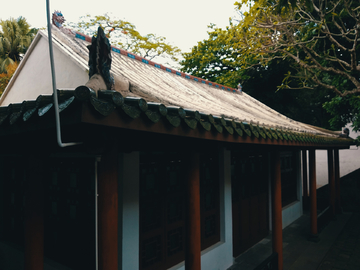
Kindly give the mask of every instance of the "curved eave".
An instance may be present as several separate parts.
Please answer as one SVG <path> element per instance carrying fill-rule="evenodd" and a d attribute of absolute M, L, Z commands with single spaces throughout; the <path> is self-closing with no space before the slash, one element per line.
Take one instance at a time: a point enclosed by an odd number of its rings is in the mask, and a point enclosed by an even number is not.
<path fill-rule="evenodd" d="M 329 132 L 329 136 L 304 133 L 297 133 L 292 131 L 279 129 L 275 127 L 267 127 L 243 122 L 239 122 L 221 117 L 173 106 L 165 106 L 159 103 L 148 102 L 142 98 L 122 97 L 120 93 L 109 90 L 98 92 L 98 98 L 92 91 L 85 87 L 80 87 L 75 90 L 62 90 L 58 92 L 60 112 L 64 112 L 62 118 L 72 118 L 71 114 L 65 112 L 71 107 L 79 108 L 81 112 L 80 121 L 82 123 L 113 127 L 144 132 L 148 132 L 178 136 L 233 143 L 288 146 L 312 148 L 347 148 L 355 143 L 353 139 L 336 137 Z M 25 101 L 20 104 L 13 104 L 0 108 L 0 135 L 16 124 L 17 130 L 26 122 L 31 123 L 31 119 L 36 117 L 39 121 L 47 115 L 53 106 L 52 96 L 39 96 L 36 101 Z"/>

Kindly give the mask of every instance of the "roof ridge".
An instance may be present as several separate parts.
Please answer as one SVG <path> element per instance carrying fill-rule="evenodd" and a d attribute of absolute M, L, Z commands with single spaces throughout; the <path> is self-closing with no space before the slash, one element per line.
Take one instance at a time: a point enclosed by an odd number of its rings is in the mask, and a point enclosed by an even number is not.
<path fill-rule="evenodd" d="M 111 45 L 111 47 L 112 51 L 128 57 L 146 64 L 150 65 L 168 72 L 196 82 L 205 84 L 220 89 L 229 91 L 230 92 L 239 93 L 241 92 L 237 89 L 230 87 L 217 83 L 212 82 L 208 80 L 185 73 L 172 68 L 167 67 L 162 64 L 159 64 L 153 61 L 149 60 L 146 59 L 140 56 L 123 49 L 119 48 L 115 46 Z M 92 38 L 89 36 L 80 32 L 72 30 L 75 34 L 75 38 L 77 38 L 88 42 L 91 43 Z"/>

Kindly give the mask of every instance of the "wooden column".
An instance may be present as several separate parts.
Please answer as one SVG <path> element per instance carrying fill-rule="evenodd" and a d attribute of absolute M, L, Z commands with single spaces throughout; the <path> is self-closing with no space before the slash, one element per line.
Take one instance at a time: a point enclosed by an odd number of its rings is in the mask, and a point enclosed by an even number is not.
<path fill-rule="evenodd" d="M 310 211 L 311 235 L 313 238 L 317 238 L 318 233 L 317 222 L 317 198 L 316 177 L 316 164 L 315 153 L 315 149 L 311 149 L 310 151 L 309 149 L 309 176 L 310 196 Z"/>
<path fill-rule="evenodd" d="M 328 162 L 328 176 L 329 180 L 330 198 L 330 206 L 332 210 L 333 215 L 335 215 L 335 208 L 336 210 L 335 203 L 335 196 L 336 198 L 335 191 L 335 181 L 334 164 L 334 160 L 333 149 L 329 149 L 327 150 Z"/>
<path fill-rule="evenodd" d="M 24 210 L 24 270 L 44 270 L 44 198 L 43 179 L 44 173 L 43 162 L 40 158 L 34 157 L 29 157 L 27 162 L 26 175 L 26 188 Z"/>
<path fill-rule="evenodd" d="M 183 158 L 185 158 L 185 175 L 187 183 L 188 202 L 186 214 L 187 214 L 186 238 L 185 261 L 185 270 L 201 270 L 201 238 L 200 215 L 200 157 L 199 153 L 191 153 Z"/>
<path fill-rule="evenodd" d="M 340 174 L 339 155 L 339 149 L 334 149 L 334 167 L 335 179 L 336 197 L 336 212 L 340 213 L 341 211 L 341 195 L 340 178 Z"/>
<path fill-rule="evenodd" d="M 308 181 L 307 172 L 308 174 L 307 167 L 308 166 L 307 159 L 307 150 L 302 150 L 302 160 L 303 184 L 303 202 L 307 210 L 309 200 L 308 195 Z"/>
<path fill-rule="evenodd" d="M 282 223 L 282 215 L 281 180 L 281 167 L 280 152 L 276 150 L 273 154 L 273 194 L 272 199 L 273 203 L 272 220 L 273 224 L 272 228 L 273 232 L 273 252 L 276 252 L 278 255 L 278 270 L 283 270 L 283 246 Z"/>
<path fill-rule="evenodd" d="M 118 152 L 116 141 L 114 139 L 112 147 L 108 147 L 106 151 L 101 156 L 101 160 L 98 164 L 98 219 L 99 267 L 100 270 L 118 270 L 118 171 L 119 167 Z"/>

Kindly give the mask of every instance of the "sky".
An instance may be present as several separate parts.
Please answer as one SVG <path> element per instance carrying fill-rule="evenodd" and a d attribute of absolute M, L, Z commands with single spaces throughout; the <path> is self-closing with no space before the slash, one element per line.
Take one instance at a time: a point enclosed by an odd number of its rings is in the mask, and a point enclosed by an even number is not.
<path fill-rule="evenodd" d="M 113 17 L 131 22 L 142 35 L 152 33 L 158 36 L 166 37 L 167 42 L 178 47 L 184 52 L 189 52 L 193 46 L 197 45 L 197 42 L 208 38 L 207 27 L 210 23 L 214 23 L 219 27 L 225 28 L 229 23 L 229 18 L 234 16 L 236 13 L 234 4 L 237 0 L 183 0 L 179 1 L 165 0 L 106 0 L 102 1 L 68 0 L 50 0 L 50 13 L 56 10 L 61 11 L 67 22 L 76 22 L 80 21 L 80 17 L 87 14 L 94 15 L 102 15 L 106 13 Z M 31 27 L 46 27 L 46 0 L 13 0 L 7 2 L 0 10 L 0 19 L 4 20 L 21 16 L 26 18 Z"/>

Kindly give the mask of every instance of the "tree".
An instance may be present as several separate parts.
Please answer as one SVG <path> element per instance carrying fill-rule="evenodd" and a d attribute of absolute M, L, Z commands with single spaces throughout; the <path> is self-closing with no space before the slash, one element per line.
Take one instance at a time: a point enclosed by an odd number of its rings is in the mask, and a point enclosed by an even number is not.
<path fill-rule="evenodd" d="M 208 35 L 209 35 L 208 39 L 198 42 L 198 45 L 194 46 L 190 53 L 183 53 L 184 60 L 180 62 L 182 71 L 205 79 L 232 87 L 236 87 L 243 75 L 243 70 L 241 62 L 242 54 L 237 49 L 237 44 L 233 42 L 234 34 L 231 28 L 221 29 L 212 24 L 209 27 Z"/>
<path fill-rule="evenodd" d="M 208 39 L 198 42 L 198 44 L 192 48 L 191 52 L 183 54 L 184 60 L 180 63 L 182 66 L 181 70 L 196 76 L 215 82 L 236 88 L 238 83 L 241 83 L 245 92 L 279 112 L 295 120 L 326 128 L 330 128 L 329 122 L 330 116 L 322 107 L 322 104 L 330 99 L 334 95 L 325 90 L 315 92 L 299 91 L 277 91 L 278 86 L 281 85 L 285 76 L 289 71 L 295 72 L 290 63 L 287 59 L 279 59 L 275 58 L 263 65 L 259 60 L 257 55 L 250 53 L 250 49 L 245 46 L 243 42 L 239 42 L 239 29 L 244 26 L 251 27 L 250 23 L 242 17 L 237 26 L 235 19 L 232 19 L 229 26 L 224 29 L 218 28 L 214 25 L 209 25 Z M 255 34 L 249 31 L 248 35 Z M 253 31 L 259 31 L 255 27 Z M 253 18 L 256 18 L 256 14 L 254 14 Z"/>
<path fill-rule="evenodd" d="M 167 43 L 165 37 L 157 36 L 154 34 L 141 35 L 136 29 L 135 25 L 127 21 L 122 20 L 112 19 L 108 14 L 92 17 L 90 15 L 86 15 L 78 24 L 70 23 L 70 26 L 85 34 L 92 36 L 97 33 L 96 32 L 99 25 L 103 28 L 111 43 L 112 44 L 130 52 L 151 60 L 157 57 L 160 57 L 177 62 L 178 60 L 177 56 L 180 54 L 180 49 Z"/>
<path fill-rule="evenodd" d="M 6 72 L 0 74 L 0 96 L 1 96 L 6 87 L 16 70 L 18 66 L 18 64 L 19 63 L 15 62 L 10 64 L 6 67 Z"/>
<path fill-rule="evenodd" d="M 335 95 L 332 99 L 324 103 L 323 107 L 333 116 L 330 123 L 333 128 L 338 129 L 351 122 L 355 130 L 360 130 L 360 122 L 358 118 L 360 107 L 359 97 L 360 93 L 360 64 L 359 60 L 360 48 L 359 44 L 360 18 L 360 9 L 358 2 L 346 0 L 318 0 L 314 1 L 304 0 L 292 0 L 290 5 L 284 4 L 279 0 L 275 0 L 268 4 L 256 1 L 245 16 L 248 20 L 244 24 L 248 27 L 238 28 L 238 32 L 242 34 L 239 39 L 240 43 L 250 48 L 249 53 L 256 58 L 263 66 L 277 58 L 287 59 L 291 62 L 294 72 L 288 72 L 279 89 L 306 89 L 320 91 L 327 89 Z M 251 2 L 244 0 L 236 4 L 240 7 Z"/>
<path fill-rule="evenodd" d="M 252 20 L 253 26 L 245 30 L 240 40 L 244 45 L 251 48 L 251 53 L 257 55 L 259 61 L 264 64 L 275 58 L 286 58 L 290 59 L 296 71 L 295 75 L 290 73 L 286 77 L 282 86 L 289 89 L 288 82 L 293 78 L 299 83 L 298 88 L 314 89 L 318 87 L 327 88 L 342 97 L 351 94 L 360 93 L 360 65 L 357 59 L 360 52 L 359 42 L 360 20 L 360 9 L 357 2 L 345 0 L 326 1 L 328 0 L 308 1 L 297 0 L 292 7 L 282 8 L 280 12 L 276 12 L 279 2 L 275 0 L 272 5 L 258 8 L 256 20 Z M 254 29 L 255 26 L 257 35 L 247 35 L 249 29 Z M 303 4 L 311 3 L 311 7 Z"/>
<path fill-rule="evenodd" d="M 358 59 L 359 51 L 360 9 L 357 2 L 348 0 L 293 0 L 289 1 L 279 0 L 244 0 L 235 3 L 239 11 L 246 5 L 248 11 L 241 13 L 241 20 L 233 20 L 224 32 L 217 29 L 216 34 L 209 33 L 210 37 L 206 42 L 200 42 L 182 63 L 185 71 L 194 72 L 204 77 L 215 73 L 216 77 L 207 77 L 218 82 L 224 78 L 228 81 L 230 76 L 234 88 L 236 80 L 243 81 L 244 90 L 254 86 L 270 73 L 274 63 L 284 66 L 284 74 L 279 73 L 275 80 L 282 78 L 278 85 L 275 97 L 281 93 L 285 96 L 296 97 L 305 110 L 315 104 L 322 106 L 335 117 L 331 120 L 332 128 L 339 129 L 343 124 L 352 119 L 356 129 L 360 129 L 360 121 L 356 122 L 359 109 L 357 100 L 360 93 L 360 63 Z M 211 62 L 197 56 L 198 49 L 218 41 L 226 43 L 227 52 L 226 56 L 214 56 Z M 234 68 L 228 73 L 218 64 L 229 56 L 233 63 Z M 279 111 L 290 117 L 295 112 L 290 110 L 286 112 L 278 104 L 267 101 L 265 103 L 273 108 L 280 107 Z M 293 118 L 300 121 L 302 117 L 301 112 Z M 268 88 L 271 81 L 262 81 Z M 322 127 L 330 127 L 322 122 Z M 330 117 L 324 113 L 324 119 Z M 353 106 L 345 110 L 345 106 Z M 256 77 L 259 81 L 253 81 Z M 211 48 L 206 48 L 211 52 Z"/>
<path fill-rule="evenodd" d="M 6 68 L 9 64 L 13 64 L 15 62 L 19 62 L 22 58 L 26 51 L 30 45 L 38 30 L 39 29 L 31 28 L 24 17 L 20 17 L 17 19 L 1 20 L 0 23 L 1 28 L 0 35 L 0 73 L 6 72 Z"/>

